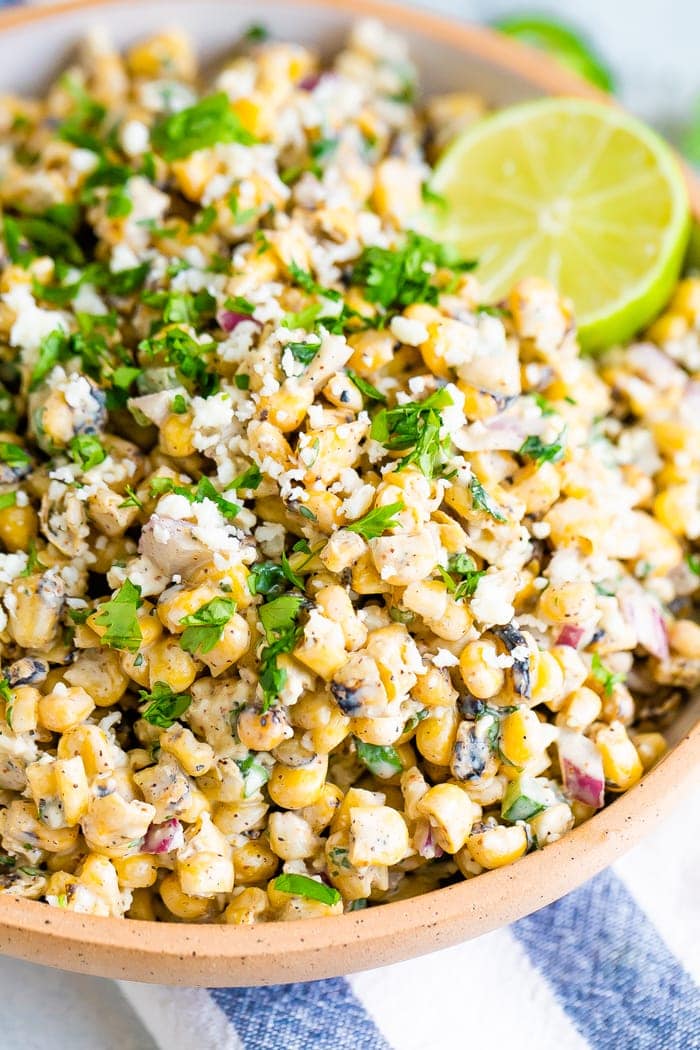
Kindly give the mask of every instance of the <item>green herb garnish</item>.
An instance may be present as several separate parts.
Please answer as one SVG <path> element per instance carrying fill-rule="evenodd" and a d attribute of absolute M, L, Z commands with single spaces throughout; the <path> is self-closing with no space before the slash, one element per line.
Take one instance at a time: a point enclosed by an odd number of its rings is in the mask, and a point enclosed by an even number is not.
<path fill-rule="evenodd" d="M 151 142 L 154 150 L 170 162 L 186 157 L 198 150 L 208 148 L 220 143 L 240 143 L 246 145 L 252 145 L 256 140 L 243 126 L 231 107 L 230 100 L 225 92 L 219 92 L 203 99 L 198 103 L 170 115 L 157 123 L 151 131 Z"/>
<path fill-rule="evenodd" d="M 469 484 L 473 507 L 476 510 L 484 512 L 490 515 L 495 521 L 503 523 L 508 520 L 489 495 L 484 487 L 475 475 L 472 475 Z"/>
<path fill-rule="evenodd" d="M 137 612 L 141 604 L 141 588 L 127 579 L 116 594 L 107 602 L 100 606 L 100 610 L 94 621 L 96 625 L 107 629 L 101 638 L 101 643 L 116 649 L 134 652 L 139 649 L 142 639 L 142 634 L 138 619 Z"/>
<path fill-rule="evenodd" d="M 452 399 L 446 389 L 439 389 L 421 402 L 411 402 L 379 411 L 372 422 L 371 437 L 384 445 L 388 450 L 395 451 L 412 450 L 398 462 L 397 470 L 401 470 L 414 463 L 426 477 L 434 477 L 445 466 L 450 440 L 440 436 L 442 421 L 439 409 L 453 404 Z"/>
<path fill-rule="evenodd" d="M 85 472 L 102 463 L 106 458 L 107 454 L 97 437 L 93 435 L 77 435 L 69 442 L 69 449 L 72 460 Z"/>
<path fill-rule="evenodd" d="M 387 400 L 386 396 L 383 394 L 367 380 L 360 376 L 350 368 L 346 368 L 346 373 L 351 381 L 367 401 L 372 401 L 385 404 Z"/>
<path fill-rule="evenodd" d="M 404 504 L 401 500 L 385 506 L 378 507 L 371 511 L 362 518 L 346 527 L 347 531 L 355 532 L 368 540 L 380 537 L 389 529 L 398 527 L 400 524 L 394 516 L 404 509 Z"/>
<path fill-rule="evenodd" d="M 200 607 L 195 613 L 185 616 L 179 622 L 186 628 L 181 637 L 181 647 L 195 655 L 209 653 L 221 639 L 224 628 L 236 611 L 236 603 L 232 599 L 217 597 Z"/>
<path fill-rule="evenodd" d="M 273 887 L 280 892 L 315 900 L 330 906 L 337 904 L 342 899 L 340 892 L 336 889 L 305 875 L 291 873 L 279 875 L 272 883 Z"/>
<path fill-rule="evenodd" d="M 616 673 L 609 670 L 602 662 L 598 653 L 594 653 L 592 658 L 591 669 L 594 678 L 603 685 L 606 697 L 611 697 L 614 689 L 615 685 L 623 683 L 626 679 L 625 673 Z"/>
<path fill-rule="evenodd" d="M 169 729 L 191 705 L 191 696 L 187 694 L 175 694 L 171 688 L 164 682 L 156 682 L 151 692 L 144 690 L 139 690 L 140 700 L 148 705 L 142 713 L 142 718 L 149 723 L 163 729 Z"/>

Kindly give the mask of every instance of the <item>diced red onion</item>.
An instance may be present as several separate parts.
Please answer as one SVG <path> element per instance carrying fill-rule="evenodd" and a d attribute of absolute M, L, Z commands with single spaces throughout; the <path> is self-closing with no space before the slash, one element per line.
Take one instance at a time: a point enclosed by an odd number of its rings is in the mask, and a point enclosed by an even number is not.
<path fill-rule="evenodd" d="M 297 86 L 301 90 L 311 92 L 317 87 L 322 77 L 322 73 L 314 73 L 312 74 L 308 74 L 299 81 Z"/>
<path fill-rule="evenodd" d="M 178 819 L 173 818 L 161 824 L 151 824 L 146 834 L 142 848 L 143 852 L 157 855 L 168 853 L 181 847 L 184 843 L 183 827 Z"/>
<path fill-rule="evenodd" d="M 660 660 L 666 660 L 669 655 L 669 648 L 667 627 L 656 600 L 641 587 L 631 582 L 622 585 L 618 592 L 621 610 L 626 621 L 636 633 L 638 644 Z"/>
<path fill-rule="evenodd" d="M 561 730 L 558 741 L 559 758 L 565 790 L 570 797 L 589 806 L 600 808 L 604 803 L 605 780 L 601 755 L 592 741 L 580 734 L 567 730 Z"/>
<path fill-rule="evenodd" d="M 444 851 L 434 840 L 433 835 L 433 830 L 428 821 L 419 821 L 414 836 L 414 845 L 419 855 L 425 859 L 436 859 L 442 856 Z"/>
<path fill-rule="evenodd" d="M 241 323 L 245 321 L 251 321 L 258 326 L 259 322 L 255 321 L 250 315 L 234 311 L 222 309 L 217 314 L 217 322 L 222 329 L 229 335 Z"/>
<path fill-rule="evenodd" d="M 563 626 L 554 644 L 577 648 L 586 632 L 585 629 L 577 625 L 572 624 Z"/>

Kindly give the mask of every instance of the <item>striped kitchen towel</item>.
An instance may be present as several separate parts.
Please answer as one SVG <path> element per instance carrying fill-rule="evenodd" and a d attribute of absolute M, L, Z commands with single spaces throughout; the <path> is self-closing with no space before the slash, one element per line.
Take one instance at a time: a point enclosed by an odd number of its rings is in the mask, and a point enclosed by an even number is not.
<path fill-rule="evenodd" d="M 121 989 L 162 1050 L 434 1050 L 438 1048 L 499 1047 L 521 1050 L 700 1050 L 700 791 L 695 791 L 655 833 L 611 868 L 563 899 L 509 927 L 419 959 L 338 979 L 253 989 L 180 989 L 121 982 Z"/>

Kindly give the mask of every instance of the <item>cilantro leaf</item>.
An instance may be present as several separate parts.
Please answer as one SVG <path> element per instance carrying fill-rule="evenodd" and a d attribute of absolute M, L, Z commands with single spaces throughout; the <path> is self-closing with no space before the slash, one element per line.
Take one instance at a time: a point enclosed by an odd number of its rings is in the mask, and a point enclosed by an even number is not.
<path fill-rule="evenodd" d="M 386 404 L 387 398 L 373 385 L 350 368 L 346 368 L 346 373 L 351 381 L 367 401 L 374 401 Z"/>
<path fill-rule="evenodd" d="M 444 465 L 450 441 L 440 437 L 441 423 L 440 409 L 453 403 L 449 393 L 444 389 L 439 389 L 421 402 L 410 402 L 380 411 L 373 419 L 370 436 L 381 443 L 389 450 L 412 450 L 399 461 L 397 469 L 401 470 L 414 462 L 424 475 L 430 478 L 436 475 Z"/>
<path fill-rule="evenodd" d="M 448 588 L 452 593 L 455 600 L 473 596 L 480 580 L 484 574 L 484 570 L 477 570 L 475 561 L 467 554 L 452 555 L 448 560 L 447 572 L 440 565 L 438 568 Z M 459 583 L 454 580 L 454 574 L 460 577 Z"/>
<path fill-rule="evenodd" d="M 297 618 L 304 600 L 302 595 L 284 594 L 259 607 L 260 620 L 264 630 L 267 644 L 261 651 L 259 680 L 263 695 L 263 711 L 268 710 L 270 706 L 277 698 L 286 681 L 287 673 L 277 662 L 278 656 L 292 651 L 300 638 L 302 629 L 297 623 Z"/>
<path fill-rule="evenodd" d="M 153 149 L 169 162 L 183 158 L 198 150 L 208 148 L 220 143 L 240 143 L 246 145 L 252 145 L 256 140 L 243 126 L 231 106 L 230 100 L 225 92 L 220 92 L 205 98 L 193 105 L 170 115 L 156 123 L 151 132 L 151 141 Z"/>
<path fill-rule="evenodd" d="M 205 654 L 211 651 L 221 639 L 224 628 L 236 611 L 236 603 L 232 599 L 217 597 L 202 606 L 194 613 L 183 617 L 179 622 L 186 628 L 181 637 L 181 647 L 192 654 Z"/>
<path fill-rule="evenodd" d="M 591 669 L 594 678 L 603 685 L 605 696 L 611 698 L 615 685 L 622 683 L 627 679 L 625 673 L 616 673 L 609 670 L 603 663 L 598 653 L 594 653 L 592 658 Z"/>
<path fill-rule="evenodd" d="M 564 435 L 562 431 L 554 443 L 548 444 L 543 443 L 540 437 L 533 435 L 529 435 L 518 450 L 518 454 L 535 460 L 536 466 L 539 468 L 543 463 L 548 462 L 554 463 L 560 461 L 564 455 L 565 446 L 563 442 Z"/>
<path fill-rule="evenodd" d="M 423 302 L 435 305 L 441 289 L 432 280 L 435 269 L 447 268 L 457 272 L 473 269 L 476 263 L 461 260 L 447 247 L 409 229 L 402 246 L 395 249 L 384 248 L 373 245 L 365 248 L 352 273 L 352 282 L 363 286 L 365 296 L 369 301 L 380 305 L 389 312 L 396 312 L 413 303 Z"/>
<path fill-rule="evenodd" d="M 503 523 L 507 521 L 506 517 L 491 498 L 484 487 L 475 475 L 472 475 L 469 484 L 473 507 L 476 510 L 484 512 L 490 515 L 495 521 Z"/>
<path fill-rule="evenodd" d="M 191 704 L 191 696 L 187 694 L 175 694 L 166 683 L 158 681 L 154 685 L 152 691 L 139 690 L 140 700 L 147 705 L 141 714 L 143 719 L 153 725 L 163 729 L 168 729 L 184 714 Z"/>
<path fill-rule="evenodd" d="M 248 798 L 257 793 L 264 784 L 269 780 L 270 774 L 267 768 L 258 761 L 256 756 L 252 754 L 242 760 L 236 760 L 236 764 L 243 775 L 244 781 L 243 797 Z"/>
<path fill-rule="evenodd" d="M 142 511 L 144 505 L 131 486 L 127 485 L 125 487 L 125 493 L 126 497 L 123 502 L 119 504 L 119 508 L 123 508 L 134 507 Z"/>
<path fill-rule="evenodd" d="M 388 779 L 403 771 L 403 764 L 397 751 L 393 746 L 375 745 L 366 743 L 355 737 L 355 746 L 358 759 L 365 765 L 368 770 L 381 779 Z"/>
<path fill-rule="evenodd" d="M 239 490 L 243 489 L 252 490 L 256 490 L 262 482 L 263 476 L 261 471 L 257 464 L 253 464 L 245 471 L 239 475 L 227 486 L 227 490 Z"/>
<path fill-rule="evenodd" d="M 43 338 L 39 346 L 37 358 L 30 377 L 30 390 L 34 390 L 52 369 L 61 358 L 67 345 L 67 337 L 63 329 L 55 329 Z"/>
<path fill-rule="evenodd" d="M 27 564 L 20 574 L 21 577 L 27 577 L 39 570 L 44 570 L 48 567 L 42 563 L 39 558 L 37 553 L 35 540 L 31 540 L 29 546 Z"/>
<path fill-rule="evenodd" d="M 695 575 L 700 576 L 700 554 L 696 553 L 689 553 L 686 557 L 686 561 L 689 568 Z"/>
<path fill-rule="evenodd" d="M 98 465 L 106 459 L 107 454 L 96 435 L 79 434 L 72 438 L 69 444 L 69 451 L 74 462 L 86 472 Z"/>
<path fill-rule="evenodd" d="M 95 617 L 95 625 L 107 628 L 101 639 L 101 643 L 116 649 L 134 652 L 139 649 L 142 639 L 142 634 L 138 619 L 137 611 L 141 604 L 141 588 L 127 579 L 116 594 L 107 602 L 101 605 L 99 613 Z"/>
<path fill-rule="evenodd" d="M 11 491 L 0 494 L 0 509 L 6 509 L 16 505 L 17 499 L 17 495 L 16 491 Z"/>
<path fill-rule="evenodd" d="M 22 468 L 29 466 L 31 462 L 30 457 L 22 447 L 12 442 L 0 441 L 0 460 L 8 465 L 8 466 Z"/>
<path fill-rule="evenodd" d="M 289 873 L 285 873 L 274 879 L 272 884 L 277 891 L 318 901 L 327 905 L 332 906 L 341 901 L 341 894 L 336 888 L 328 886 L 324 883 L 305 875 Z"/>
<path fill-rule="evenodd" d="M 388 505 L 376 508 L 357 521 L 346 527 L 348 531 L 354 532 L 369 540 L 383 535 L 388 529 L 397 527 L 399 523 L 394 516 L 405 508 L 402 500 Z"/>

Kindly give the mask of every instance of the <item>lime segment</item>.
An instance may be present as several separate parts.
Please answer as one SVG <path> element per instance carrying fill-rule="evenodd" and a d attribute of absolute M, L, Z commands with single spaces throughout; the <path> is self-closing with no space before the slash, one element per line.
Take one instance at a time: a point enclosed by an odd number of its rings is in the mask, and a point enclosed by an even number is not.
<path fill-rule="evenodd" d="M 650 129 L 616 108 L 582 99 L 547 99 L 508 108 L 470 128 L 452 144 L 437 165 L 429 188 L 445 200 L 442 207 L 430 207 L 422 223 L 434 237 L 455 245 L 465 257 L 478 259 L 477 273 L 487 301 L 498 301 L 521 277 L 538 276 L 549 280 L 574 302 L 582 346 L 594 350 L 629 338 L 657 314 L 669 297 L 680 270 L 690 231 L 689 203 L 683 176 L 672 150 Z"/>

